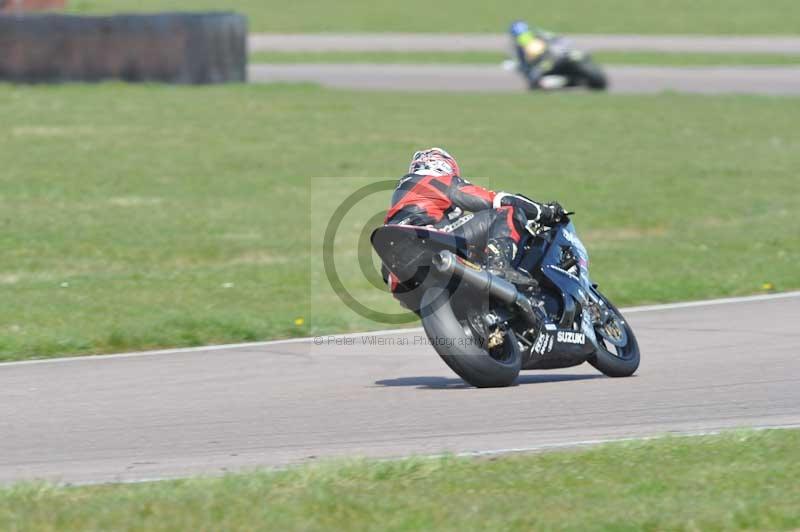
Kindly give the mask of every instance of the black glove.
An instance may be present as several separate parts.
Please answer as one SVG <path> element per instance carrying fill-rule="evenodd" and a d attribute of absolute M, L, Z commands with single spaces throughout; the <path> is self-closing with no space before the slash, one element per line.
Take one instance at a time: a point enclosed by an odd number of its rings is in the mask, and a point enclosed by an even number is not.
<path fill-rule="evenodd" d="M 542 218 L 553 223 L 559 223 L 568 220 L 568 212 L 557 202 L 551 202 L 544 205 L 544 210 Z"/>

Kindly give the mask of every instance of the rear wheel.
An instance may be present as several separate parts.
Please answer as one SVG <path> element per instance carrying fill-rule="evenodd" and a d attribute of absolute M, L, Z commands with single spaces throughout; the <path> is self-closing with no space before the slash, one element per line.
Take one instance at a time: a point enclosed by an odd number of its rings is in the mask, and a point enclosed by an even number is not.
<path fill-rule="evenodd" d="M 476 387 L 503 387 L 511 385 L 515 382 L 521 368 L 522 356 L 515 336 L 512 330 L 497 330 L 487 338 L 474 316 L 457 316 L 452 308 L 449 290 L 439 287 L 432 287 L 425 292 L 422 298 L 421 311 L 422 323 L 426 333 L 434 348 L 446 364 L 465 381 Z"/>
<path fill-rule="evenodd" d="M 628 377 L 635 373 L 640 363 L 640 353 L 638 344 L 633 331 L 627 321 L 617 308 L 604 296 L 600 295 L 612 315 L 605 323 L 594 328 L 600 349 L 588 360 L 594 367 L 609 377 Z"/>
<path fill-rule="evenodd" d="M 602 69 L 590 59 L 586 59 L 580 63 L 580 69 L 583 75 L 586 84 L 590 89 L 597 90 L 605 90 L 608 86 L 608 81 L 607 77 Z"/>

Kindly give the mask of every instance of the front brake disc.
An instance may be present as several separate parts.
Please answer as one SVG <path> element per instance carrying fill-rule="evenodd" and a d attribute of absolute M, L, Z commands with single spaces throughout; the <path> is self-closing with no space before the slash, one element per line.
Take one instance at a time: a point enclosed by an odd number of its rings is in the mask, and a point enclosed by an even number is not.
<path fill-rule="evenodd" d="M 603 338 L 613 345 L 619 347 L 625 347 L 628 342 L 627 334 L 624 322 L 616 316 L 612 315 L 603 325 L 596 328 L 596 332 Z"/>

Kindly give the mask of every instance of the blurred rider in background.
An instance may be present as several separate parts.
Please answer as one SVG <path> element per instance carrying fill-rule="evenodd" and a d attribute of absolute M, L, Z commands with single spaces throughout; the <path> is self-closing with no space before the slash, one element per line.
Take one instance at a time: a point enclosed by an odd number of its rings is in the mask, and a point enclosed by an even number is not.
<path fill-rule="evenodd" d="M 528 273 L 513 267 L 513 263 L 522 234 L 529 220 L 547 225 L 562 220 L 567 214 L 558 203 L 538 203 L 520 195 L 493 191 L 473 184 L 461 177 L 460 169 L 455 159 L 443 149 L 434 147 L 414 153 L 408 173 L 401 178 L 391 200 L 391 206 L 385 218 L 385 224 L 424 226 L 452 233 L 464 237 L 471 246 L 484 251 L 486 258 L 486 270 L 518 285 L 531 285 L 536 284 Z M 398 283 L 392 274 L 387 274 L 387 280 L 394 293 Z"/>
<path fill-rule="evenodd" d="M 531 28 L 525 21 L 517 20 L 510 25 L 509 31 L 518 61 L 518 67 L 527 79 L 531 89 L 543 88 L 541 84 L 542 79 L 555 65 L 554 57 L 556 54 L 552 53 L 552 48 L 558 45 L 561 38 L 551 33 L 535 28 Z"/>

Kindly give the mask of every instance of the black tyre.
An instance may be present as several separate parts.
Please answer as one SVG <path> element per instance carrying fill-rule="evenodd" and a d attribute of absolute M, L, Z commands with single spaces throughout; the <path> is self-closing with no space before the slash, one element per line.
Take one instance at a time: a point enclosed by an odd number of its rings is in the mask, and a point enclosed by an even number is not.
<path fill-rule="evenodd" d="M 627 377 L 633 375 L 639 367 L 640 361 L 640 353 L 638 343 L 632 329 L 620 311 L 605 297 L 601 296 L 608 307 L 616 316 L 604 326 L 594 328 L 601 349 L 587 360 L 597 369 L 609 377 Z"/>
<path fill-rule="evenodd" d="M 484 340 L 469 326 L 469 320 L 457 317 L 450 303 L 450 294 L 446 288 L 431 287 L 422 295 L 421 316 L 424 329 L 435 350 L 447 365 L 466 382 L 476 387 L 504 387 L 514 384 L 521 368 L 522 356 L 514 333 L 510 331 L 506 332 L 502 344 L 491 350 L 486 349 Z"/>
<path fill-rule="evenodd" d="M 602 69 L 590 59 L 586 59 L 580 65 L 580 69 L 583 75 L 586 84 L 590 89 L 597 90 L 606 90 L 608 86 L 608 81 L 607 77 Z"/>

